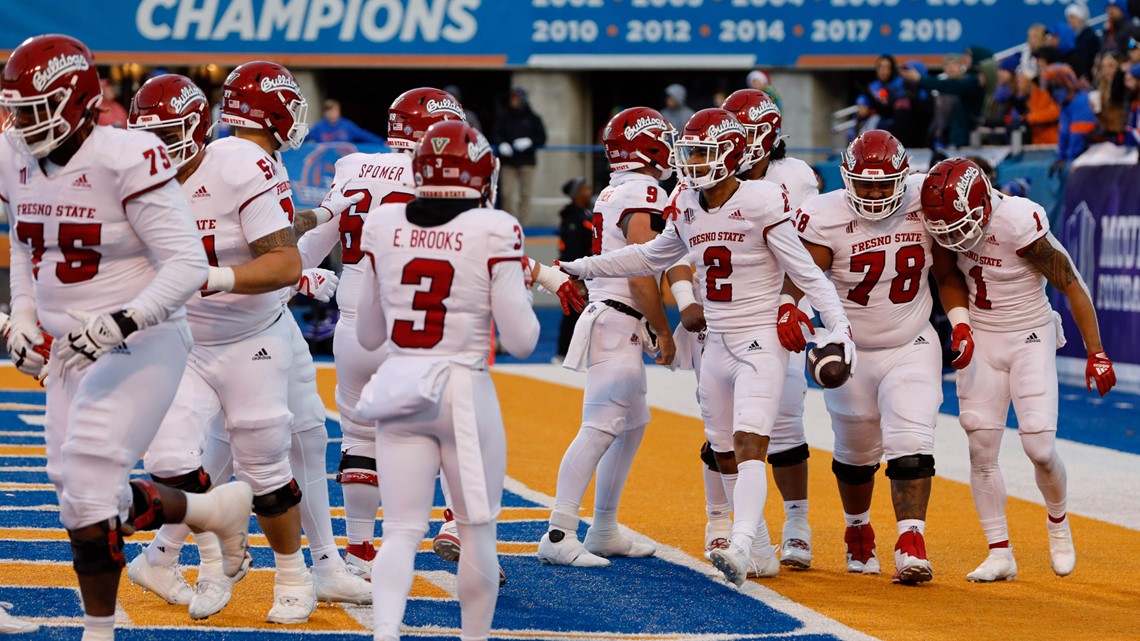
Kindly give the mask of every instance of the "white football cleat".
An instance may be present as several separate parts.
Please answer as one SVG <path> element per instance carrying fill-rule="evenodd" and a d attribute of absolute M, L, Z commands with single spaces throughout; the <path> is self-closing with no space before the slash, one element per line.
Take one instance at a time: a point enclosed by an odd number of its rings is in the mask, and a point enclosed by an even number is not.
<path fill-rule="evenodd" d="M 461 543 L 459 538 L 457 525 L 451 509 L 444 509 L 444 522 L 441 526 L 439 532 L 433 539 L 433 551 L 442 558 L 451 562 L 458 562 L 461 554 Z"/>
<path fill-rule="evenodd" d="M 806 520 L 802 519 L 789 519 L 784 523 L 780 556 L 780 564 L 796 569 L 810 569 L 812 561 L 811 529 Z"/>
<path fill-rule="evenodd" d="M 236 577 L 245 561 L 248 548 L 248 530 L 253 497 L 251 488 L 247 483 L 240 481 L 232 481 L 215 487 L 205 495 L 216 501 L 215 510 L 220 517 L 217 524 L 209 529 L 216 534 L 222 549 L 223 569 L 227 577 Z"/>
<path fill-rule="evenodd" d="M 329 603 L 339 602 L 360 605 L 372 605 L 372 593 L 370 583 L 361 577 L 350 572 L 346 566 L 341 566 L 329 571 L 321 572 L 313 569 L 313 583 L 317 600 Z"/>
<path fill-rule="evenodd" d="M 306 572 L 303 582 L 296 585 L 287 585 L 275 582 L 274 589 L 274 603 L 267 616 L 266 622 L 280 624 L 298 624 L 307 622 L 310 616 L 317 606 L 317 598 L 311 573 Z"/>
<path fill-rule="evenodd" d="M 189 605 L 194 592 L 183 576 L 177 564 L 170 566 L 158 566 L 150 565 L 145 549 L 132 560 L 127 569 L 127 576 L 131 582 L 141 587 L 145 591 L 150 591 L 172 605 Z"/>
<path fill-rule="evenodd" d="M 713 550 L 710 554 L 713 565 L 722 572 L 727 582 L 731 583 L 738 587 L 743 585 L 752 566 L 750 555 L 748 551 L 735 544 L 730 542 L 727 547 Z"/>
<path fill-rule="evenodd" d="M 576 537 L 554 528 L 543 535 L 538 546 L 537 557 L 544 564 L 580 567 L 606 567 L 612 564 L 609 560 L 591 553 L 584 546 Z"/>
<path fill-rule="evenodd" d="M 1071 532 L 1070 521 L 1066 518 L 1059 524 L 1049 522 L 1048 535 L 1052 570 L 1059 576 L 1066 576 L 1072 573 L 1075 567 L 1076 559 L 1076 554 Z"/>
<path fill-rule="evenodd" d="M 34 623 L 28 622 L 12 616 L 6 611 L 14 606 L 10 603 L 6 602 L 0 602 L 0 634 L 15 634 L 37 632 L 39 629 L 39 625 Z"/>
<path fill-rule="evenodd" d="M 375 548 L 370 540 L 368 542 L 360 544 L 350 544 L 346 546 L 344 558 L 348 571 L 355 575 L 360 577 L 367 581 L 371 582 L 372 562 L 376 554 Z"/>
<path fill-rule="evenodd" d="M 653 556 L 656 550 L 654 545 L 634 541 L 623 535 L 619 530 L 615 529 L 608 532 L 602 532 L 591 526 L 587 531 L 583 544 L 587 551 L 599 557 L 620 557 L 641 558 Z"/>
<path fill-rule="evenodd" d="M 779 572 L 782 562 L 773 548 L 768 555 L 759 554 L 761 555 L 754 554 L 750 556 L 750 566 L 747 574 L 747 578 L 768 578 L 777 576 Z"/>
<path fill-rule="evenodd" d="M 971 582 L 991 582 L 1016 580 L 1018 572 L 1016 562 L 1012 552 L 1012 548 L 991 548 L 987 557 L 975 570 L 967 574 L 966 579 Z"/>
<path fill-rule="evenodd" d="M 195 621 L 205 619 L 218 613 L 228 604 L 232 597 L 233 581 L 227 577 L 223 576 L 203 576 L 198 579 L 195 586 L 193 596 L 189 604 L 189 617 Z"/>

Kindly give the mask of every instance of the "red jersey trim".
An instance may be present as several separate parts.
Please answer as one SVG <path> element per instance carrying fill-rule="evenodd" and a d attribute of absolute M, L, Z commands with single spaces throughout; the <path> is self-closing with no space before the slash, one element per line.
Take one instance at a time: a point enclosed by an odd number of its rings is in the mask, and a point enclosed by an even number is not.
<path fill-rule="evenodd" d="M 152 191 L 159 189 L 173 180 L 175 180 L 175 176 L 172 176 L 166 180 L 150 186 L 129 195 L 121 201 L 121 205 L 125 208 L 126 204 L 130 201 Z"/>
<path fill-rule="evenodd" d="M 268 192 L 276 188 L 276 185 L 271 185 L 263 190 L 255 194 L 255 195 L 248 199 L 239 206 L 238 212 L 239 214 L 243 211 L 245 207 L 258 198 Z"/>
<path fill-rule="evenodd" d="M 526 258 L 525 255 L 521 255 L 506 257 L 493 257 L 488 259 L 488 273 L 490 274 L 493 270 L 494 266 L 502 262 L 523 261 L 525 265 Z"/>
<path fill-rule="evenodd" d="M 774 228 L 782 224 L 791 222 L 791 218 L 785 218 L 764 228 L 763 233 L 763 237 L 765 240 L 769 232 Z"/>
<path fill-rule="evenodd" d="M 1023 247 L 1016 250 L 1015 252 L 1018 257 L 1022 257 L 1024 253 L 1028 251 L 1031 246 L 1043 238 L 1048 235 L 1048 230 L 1037 237 L 1033 239 L 1030 243 Z"/>

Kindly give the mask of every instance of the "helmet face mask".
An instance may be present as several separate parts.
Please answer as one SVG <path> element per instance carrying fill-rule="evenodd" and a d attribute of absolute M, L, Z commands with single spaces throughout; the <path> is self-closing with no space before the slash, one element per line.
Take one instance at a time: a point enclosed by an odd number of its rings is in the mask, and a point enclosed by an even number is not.
<path fill-rule="evenodd" d="M 132 98 L 128 119 L 128 129 L 150 131 L 156 134 L 167 147 L 172 164 L 178 168 L 193 158 L 204 148 L 209 116 L 209 104 L 203 91 L 187 77 L 174 74 L 165 74 L 148 80 Z"/>
<path fill-rule="evenodd" d="M 135 130 L 146 130 L 156 134 L 166 146 L 171 161 L 176 170 L 199 153 L 202 148 L 192 136 L 194 129 L 200 125 L 201 120 L 199 114 L 192 113 L 173 122 L 160 120 L 129 122 L 128 129 Z"/>
<path fill-rule="evenodd" d="M 883 220 L 901 209 L 905 193 L 905 183 L 909 170 L 909 161 L 904 147 L 890 133 L 880 130 L 871 130 L 859 136 L 848 148 L 844 154 L 840 169 L 846 190 L 846 197 L 854 213 L 869 220 Z"/>
<path fill-rule="evenodd" d="M 72 90 L 64 87 L 47 94 L 30 98 L 8 97 L 6 94 L 2 100 L 4 116 L 3 121 L 3 128 L 10 142 L 22 153 L 38 158 L 43 158 L 62 143 L 72 132 L 72 127 L 62 115 L 63 110 L 69 100 Z"/>
<path fill-rule="evenodd" d="M 749 171 L 768 156 L 779 138 L 779 133 L 782 126 L 782 116 L 774 101 L 765 92 L 750 88 L 736 91 L 725 99 L 722 108 L 734 114 L 746 131 L 746 150 L 738 168 L 740 172 Z"/>
<path fill-rule="evenodd" d="M 745 129 L 730 112 L 715 108 L 703 110 L 694 114 L 675 143 L 673 157 L 679 177 L 687 187 L 698 190 L 708 189 L 735 174 L 745 153 L 746 139 Z"/>
<path fill-rule="evenodd" d="M 932 167 L 924 180 L 921 192 L 921 200 L 924 225 L 937 243 L 944 248 L 960 252 L 973 250 L 983 240 L 992 210 L 992 187 L 985 173 L 974 162 L 961 158 L 944 160 Z"/>

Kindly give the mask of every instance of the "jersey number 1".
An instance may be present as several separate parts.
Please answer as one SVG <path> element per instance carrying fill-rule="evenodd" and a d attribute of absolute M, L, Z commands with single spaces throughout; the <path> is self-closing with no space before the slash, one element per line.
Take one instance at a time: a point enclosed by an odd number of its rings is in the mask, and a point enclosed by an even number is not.
<path fill-rule="evenodd" d="M 435 259 L 415 258 L 405 265 L 401 278 L 401 284 L 419 286 L 426 278 L 428 282 L 428 289 L 415 291 L 412 301 L 412 309 L 424 312 L 423 325 L 422 329 L 416 329 L 414 321 L 403 319 L 394 320 L 391 339 L 398 346 L 408 348 L 429 349 L 440 343 L 443 337 L 445 318 L 447 310 L 444 302 L 450 295 L 455 272 L 454 266 L 448 261 Z"/>

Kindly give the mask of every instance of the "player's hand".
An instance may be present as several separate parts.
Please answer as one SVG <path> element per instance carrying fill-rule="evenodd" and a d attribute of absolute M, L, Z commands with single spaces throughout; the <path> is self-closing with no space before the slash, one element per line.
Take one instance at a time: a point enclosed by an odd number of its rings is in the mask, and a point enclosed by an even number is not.
<path fill-rule="evenodd" d="M 663 332 L 657 336 L 659 354 L 656 359 L 656 363 L 667 367 L 671 365 L 676 355 L 676 346 L 673 340 L 671 333 L 667 332 Z"/>
<path fill-rule="evenodd" d="M 853 341 L 850 327 L 846 324 L 833 329 L 819 336 L 815 342 L 817 347 L 821 347 L 830 344 L 837 344 L 842 346 L 844 351 L 844 360 L 850 367 L 852 376 L 856 371 L 857 357 L 856 347 Z"/>
<path fill-rule="evenodd" d="M 1086 368 L 1086 388 L 1091 391 L 1094 380 L 1099 394 L 1103 397 L 1111 390 L 1116 383 L 1116 377 L 1112 362 L 1107 356 L 1105 352 L 1101 351 L 1089 356 Z"/>
<path fill-rule="evenodd" d="M 562 262 L 557 260 L 553 262 L 553 266 L 558 268 L 563 272 L 575 278 L 579 278 L 580 279 L 585 269 L 584 259 L 576 259 L 578 260 Z"/>
<path fill-rule="evenodd" d="M 698 304 L 690 304 L 680 313 L 681 323 L 685 330 L 692 332 L 699 332 L 706 329 L 706 322 L 702 305 Z"/>
<path fill-rule="evenodd" d="M 73 367 L 81 371 L 101 356 L 124 342 L 127 337 L 139 329 L 133 310 L 122 310 L 112 313 L 92 314 L 78 310 L 68 310 L 69 314 L 83 323 L 81 327 L 67 334 L 58 356 L 63 359 L 64 368 Z"/>
<path fill-rule="evenodd" d="M 961 370 L 966 368 L 971 362 L 974 351 L 975 343 L 970 325 L 963 323 L 958 323 L 953 327 L 950 348 L 959 354 L 951 363 L 956 370 Z"/>
<path fill-rule="evenodd" d="M 510 157 L 514 155 L 514 150 L 511 144 L 507 142 L 501 142 L 498 147 L 499 155 L 503 157 Z"/>
<path fill-rule="evenodd" d="M 571 314 L 571 309 L 575 312 L 581 312 L 587 304 L 587 292 L 583 283 L 575 278 L 568 277 L 557 289 L 555 293 L 559 298 L 564 316 Z"/>
<path fill-rule="evenodd" d="M 303 270 L 297 288 L 299 293 L 320 302 L 329 302 L 334 294 L 339 283 L 339 278 L 334 271 L 319 268 Z"/>
<path fill-rule="evenodd" d="M 52 337 L 41 330 L 33 314 L 20 314 L 10 317 L 6 316 L 0 329 L 7 342 L 7 350 L 18 370 L 42 381 L 46 374 L 52 343 Z"/>
<path fill-rule="evenodd" d="M 332 190 L 318 208 L 328 212 L 328 221 L 339 216 L 350 207 L 358 203 L 364 198 L 365 191 L 356 191 L 351 196 L 347 196 L 342 193 Z"/>
<path fill-rule="evenodd" d="M 512 143 L 514 150 L 521 153 L 525 152 L 533 147 L 533 142 L 531 138 L 527 137 L 521 137 L 514 140 Z"/>
<path fill-rule="evenodd" d="M 797 306 L 793 303 L 783 303 L 778 310 L 777 332 L 779 340 L 782 346 L 790 352 L 798 353 L 806 349 L 807 343 L 800 325 L 806 326 L 813 336 L 815 331 L 810 318 Z"/>
<path fill-rule="evenodd" d="M 1055 176 L 1062 177 L 1067 167 L 1067 162 L 1058 158 L 1050 164 L 1048 171 L 1048 177 L 1052 178 Z"/>

